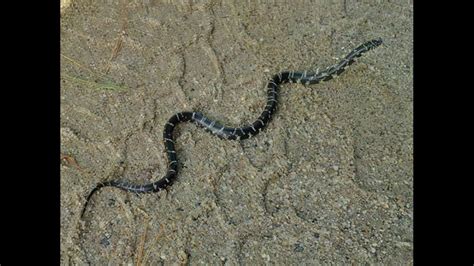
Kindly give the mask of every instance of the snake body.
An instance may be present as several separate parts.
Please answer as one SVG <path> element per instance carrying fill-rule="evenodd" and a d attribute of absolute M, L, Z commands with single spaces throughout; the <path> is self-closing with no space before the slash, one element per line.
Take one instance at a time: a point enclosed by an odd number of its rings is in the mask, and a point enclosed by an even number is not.
<path fill-rule="evenodd" d="M 203 114 L 199 112 L 179 112 L 172 116 L 167 122 L 164 128 L 163 135 L 163 139 L 169 164 L 167 171 L 165 176 L 155 182 L 143 185 L 135 184 L 120 180 L 115 180 L 98 183 L 92 190 L 87 197 L 81 216 L 83 216 L 87 205 L 92 195 L 100 189 L 104 187 L 115 187 L 129 192 L 142 193 L 158 192 L 172 185 L 178 177 L 178 162 L 173 135 L 173 131 L 178 124 L 184 122 L 193 122 L 213 134 L 223 139 L 236 140 L 242 140 L 256 135 L 267 126 L 276 110 L 278 99 L 278 93 L 279 85 L 286 83 L 301 83 L 306 85 L 315 84 L 332 79 L 341 73 L 359 57 L 364 53 L 382 44 L 382 39 L 378 38 L 364 43 L 353 50 L 344 58 L 339 62 L 321 71 L 311 72 L 299 72 L 287 71 L 276 74 L 269 81 L 267 87 L 267 103 L 264 110 L 256 120 L 251 124 L 241 127 L 227 127 L 207 117 Z"/>

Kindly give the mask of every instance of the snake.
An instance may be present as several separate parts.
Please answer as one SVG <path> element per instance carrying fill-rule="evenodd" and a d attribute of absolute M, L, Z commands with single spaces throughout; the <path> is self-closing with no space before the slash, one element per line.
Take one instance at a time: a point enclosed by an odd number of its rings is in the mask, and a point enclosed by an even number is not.
<path fill-rule="evenodd" d="M 177 113 L 170 117 L 164 126 L 163 135 L 163 141 L 168 161 L 168 168 L 165 176 L 154 182 L 146 184 L 136 184 L 121 180 L 113 180 L 98 183 L 90 192 L 87 197 L 80 217 L 82 217 L 91 198 L 99 189 L 106 187 L 115 187 L 129 192 L 140 193 L 154 193 L 168 188 L 175 182 L 178 176 L 178 159 L 175 147 L 175 141 L 173 135 L 173 131 L 178 124 L 185 122 L 192 122 L 203 128 L 212 134 L 222 139 L 233 140 L 244 140 L 256 135 L 268 125 L 277 109 L 279 86 L 286 83 L 298 83 L 306 85 L 316 84 L 330 80 L 341 74 L 363 54 L 368 51 L 373 49 L 382 44 L 382 39 L 378 38 L 366 42 L 353 49 L 350 53 L 337 63 L 326 68 L 322 71 L 317 70 L 313 72 L 304 71 L 300 72 L 296 71 L 284 71 L 274 75 L 269 81 L 267 85 L 267 100 L 265 108 L 260 115 L 253 123 L 239 127 L 228 127 L 223 125 L 217 121 L 211 119 L 200 112 L 194 112 L 186 111 Z"/>

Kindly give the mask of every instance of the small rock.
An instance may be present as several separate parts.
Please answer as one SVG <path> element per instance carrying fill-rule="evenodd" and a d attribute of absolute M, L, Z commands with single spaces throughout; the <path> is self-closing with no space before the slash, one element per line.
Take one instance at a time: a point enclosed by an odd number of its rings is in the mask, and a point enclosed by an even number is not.
<path fill-rule="evenodd" d="M 105 247 L 107 247 L 111 244 L 110 240 L 110 236 L 105 236 L 100 242 L 101 245 Z"/>
<path fill-rule="evenodd" d="M 304 249 L 303 245 L 299 243 L 296 243 L 295 246 L 294 251 L 297 252 L 302 252 Z"/>

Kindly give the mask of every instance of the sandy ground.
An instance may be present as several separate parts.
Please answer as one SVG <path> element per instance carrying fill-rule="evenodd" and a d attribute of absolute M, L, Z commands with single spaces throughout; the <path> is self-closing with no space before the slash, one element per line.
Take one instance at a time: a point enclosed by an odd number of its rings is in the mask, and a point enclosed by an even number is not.
<path fill-rule="evenodd" d="M 413 159 L 412 4 L 408 1 L 176 1 L 88 1 L 74 0 L 61 10 L 61 264 L 127 264 L 131 265 L 210 264 L 245 265 L 280 264 L 413 264 L 413 258 Z M 164 174 L 167 164 L 161 139 L 164 123 L 176 112 L 188 110 L 200 111 L 230 126 L 237 126 L 254 120 L 265 106 L 265 81 L 280 70 L 314 70 L 334 63 L 359 44 L 377 37 L 384 38 L 384 45 L 366 54 L 336 80 L 314 86 L 282 85 L 278 112 L 266 130 L 254 138 L 240 142 L 220 140 L 191 124 L 180 125 L 176 132 L 180 171 L 178 181 L 166 192 L 138 196 L 112 188 L 103 189 L 93 197 L 83 220 L 79 217 L 87 194 L 98 181 L 121 179 L 142 183 L 158 179 Z"/>

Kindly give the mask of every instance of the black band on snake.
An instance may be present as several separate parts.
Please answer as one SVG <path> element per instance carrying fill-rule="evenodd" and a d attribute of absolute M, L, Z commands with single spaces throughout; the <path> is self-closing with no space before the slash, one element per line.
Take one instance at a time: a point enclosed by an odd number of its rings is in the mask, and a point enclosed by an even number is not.
<path fill-rule="evenodd" d="M 330 80 L 341 73 L 359 57 L 364 53 L 378 46 L 383 42 L 381 38 L 369 41 L 359 46 L 349 53 L 346 57 L 336 64 L 329 67 L 322 71 L 310 72 L 282 72 L 273 76 L 267 86 L 267 103 L 264 110 L 257 119 L 253 123 L 246 126 L 234 128 L 224 126 L 217 122 L 208 118 L 199 112 L 181 112 L 174 115 L 169 119 L 165 126 L 163 133 L 164 143 L 169 163 L 166 175 L 162 178 L 155 182 L 143 185 L 129 183 L 125 181 L 115 180 L 100 183 L 88 194 L 81 216 L 83 216 L 89 201 L 92 195 L 101 188 L 110 186 L 122 189 L 130 192 L 141 193 L 158 192 L 172 185 L 177 178 L 178 170 L 178 160 L 174 144 L 173 131 L 176 125 L 182 122 L 190 121 L 195 123 L 220 138 L 232 140 L 242 140 L 258 134 L 271 120 L 273 114 L 275 113 L 278 101 L 278 93 L 279 85 L 289 82 L 291 83 L 314 84 Z"/>

